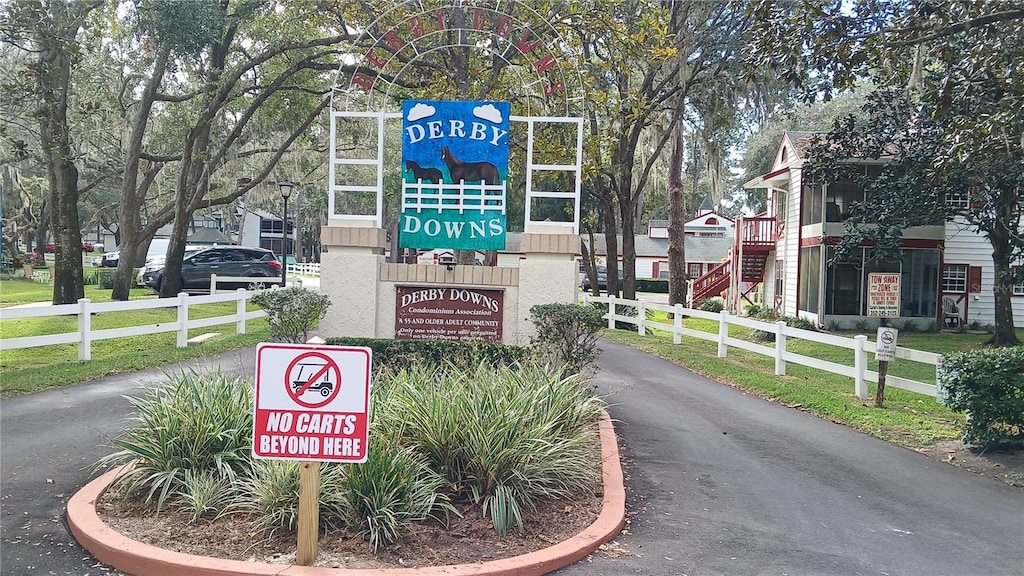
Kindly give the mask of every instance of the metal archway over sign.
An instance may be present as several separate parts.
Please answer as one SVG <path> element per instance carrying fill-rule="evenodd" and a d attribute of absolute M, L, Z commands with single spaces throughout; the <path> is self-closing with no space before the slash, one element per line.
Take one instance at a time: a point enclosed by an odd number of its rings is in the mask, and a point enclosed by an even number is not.
<path fill-rule="evenodd" d="M 464 224 L 470 233 L 496 229 L 507 213 L 507 176 L 499 182 L 485 165 L 483 171 L 453 168 L 454 163 L 464 164 L 453 146 L 444 145 L 445 153 L 432 153 L 424 165 L 410 158 L 410 140 L 444 138 L 483 139 L 473 122 L 450 118 L 431 132 L 407 132 L 424 129 L 410 126 L 410 107 L 441 94 L 455 94 L 484 106 L 508 106 L 504 120 L 525 150 L 525 229 L 536 226 L 578 234 L 582 171 L 583 89 L 574 52 L 547 18 L 520 2 L 397 2 L 366 28 L 360 47 L 339 70 L 332 94 L 328 214 L 330 225 L 371 225 L 382 228 L 386 166 L 401 167 L 406 234 L 420 234 L 419 248 L 433 241 L 457 248 L 469 248 L 439 234 L 460 225 L 450 219 L 419 217 L 425 211 L 439 214 L 452 206 L 464 213 L 468 207 L 489 215 Z M 545 139 L 558 142 L 557 146 L 541 146 Z M 470 164 L 494 164 L 479 158 Z M 402 157 L 397 155 L 399 137 L 402 141 Z"/>

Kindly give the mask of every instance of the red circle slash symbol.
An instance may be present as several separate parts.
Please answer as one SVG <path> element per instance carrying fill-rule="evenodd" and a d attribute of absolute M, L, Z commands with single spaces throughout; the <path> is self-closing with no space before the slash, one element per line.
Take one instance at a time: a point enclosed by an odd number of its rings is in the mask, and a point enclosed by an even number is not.
<path fill-rule="evenodd" d="M 298 356 L 292 360 L 285 372 L 285 387 L 291 399 L 301 406 L 308 408 L 317 408 L 327 405 L 336 398 L 341 388 L 341 372 L 336 362 L 327 355 L 317 352 L 309 352 Z"/>

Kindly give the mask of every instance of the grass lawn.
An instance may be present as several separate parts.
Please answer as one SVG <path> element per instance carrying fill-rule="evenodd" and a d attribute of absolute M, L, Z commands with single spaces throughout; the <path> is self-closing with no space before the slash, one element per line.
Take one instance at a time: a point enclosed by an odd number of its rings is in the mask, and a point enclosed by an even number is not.
<path fill-rule="evenodd" d="M 247 322 L 245 335 L 236 335 L 234 322 L 189 331 L 189 338 L 207 332 L 220 332 L 222 336 L 205 341 L 201 346 L 177 348 L 175 332 L 95 341 L 91 349 L 92 361 L 79 362 L 76 344 L 61 344 L 42 347 L 0 351 L 0 396 L 12 396 L 89 380 L 106 375 L 168 364 L 252 345 L 270 340 L 269 331 L 263 318 Z M 8 320 L 0 322 L 0 337 L 5 338 L 72 332 L 77 331 L 77 318 L 72 316 Z M 177 321 L 176 308 L 98 314 L 93 318 L 92 327 L 98 330 Z M 0 307 L 52 300 L 52 286 L 25 280 L 0 280 Z M 235 310 L 235 303 L 190 305 L 189 316 L 194 319 L 232 314 Z M 110 302 L 110 290 L 87 284 L 84 296 L 95 302 Z M 152 290 L 139 288 L 131 290 L 130 299 L 156 298 Z M 249 304 L 250 311 L 258 308 Z"/>
<path fill-rule="evenodd" d="M 605 337 L 643 350 L 716 380 L 730 384 L 766 398 L 807 411 L 825 419 L 853 427 L 885 440 L 913 448 L 920 448 L 944 439 L 956 439 L 962 435 L 964 415 L 954 413 L 930 397 L 890 387 L 886 387 L 886 400 L 883 408 L 874 408 L 873 398 L 863 402 L 855 396 L 853 379 L 789 363 L 786 376 L 774 376 L 774 359 L 730 346 L 727 358 L 717 358 L 717 343 L 684 336 L 682 345 L 673 345 L 670 332 L 649 329 L 646 338 L 625 330 L 603 330 Z M 980 348 L 989 335 L 975 334 L 900 333 L 899 346 L 943 354 Z M 790 339 L 786 348 L 791 352 L 853 366 L 853 351 L 812 341 Z M 899 359 L 889 363 L 889 373 L 929 383 L 935 382 L 935 367 Z M 687 317 L 686 328 L 718 334 L 718 322 Z M 751 330 L 733 325 L 729 336 L 756 341 Z M 869 354 L 869 369 L 878 370 L 873 354 Z M 669 323 L 660 313 L 654 313 L 652 320 Z M 874 395 L 875 385 L 869 384 L 869 393 Z M 842 334 L 852 337 L 855 333 Z"/>

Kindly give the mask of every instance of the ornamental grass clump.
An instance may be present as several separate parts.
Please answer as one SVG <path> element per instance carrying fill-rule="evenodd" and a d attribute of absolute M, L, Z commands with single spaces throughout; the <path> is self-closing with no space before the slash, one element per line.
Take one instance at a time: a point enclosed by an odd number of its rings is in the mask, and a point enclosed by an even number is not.
<path fill-rule="evenodd" d="M 117 451 L 99 460 L 98 468 L 134 463 L 134 467 L 118 477 L 113 486 L 127 493 L 144 493 L 146 501 L 155 500 L 158 512 L 169 500 L 193 508 L 201 508 L 201 513 L 216 512 L 231 501 L 213 486 L 220 482 L 229 484 L 249 474 L 252 424 L 252 390 L 246 381 L 219 373 L 205 374 L 194 371 L 184 371 L 178 374 L 169 374 L 163 385 L 150 389 L 140 398 L 129 398 L 136 412 L 123 434 L 111 441 Z M 217 497 L 199 495 L 199 490 L 212 493 Z"/>
<path fill-rule="evenodd" d="M 537 501 L 593 494 L 600 482 L 599 460 L 593 451 L 597 443 L 596 424 L 604 405 L 583 386 L 578 376 L 551 373 L 536 365 L 497 369 L 482 366 L 470 373 L 445 368 L 391 372 L 381 378 L 394 387 L 388 412 L 403 416 L 392 421 L 403 444 L 416 448 L 447 481 L 456 498 L 467 500 L 479 505 L 483 514 L 490 517 L 497 534 L 504 535 L 523 526 L 523 513 L 534 509 Z"/>

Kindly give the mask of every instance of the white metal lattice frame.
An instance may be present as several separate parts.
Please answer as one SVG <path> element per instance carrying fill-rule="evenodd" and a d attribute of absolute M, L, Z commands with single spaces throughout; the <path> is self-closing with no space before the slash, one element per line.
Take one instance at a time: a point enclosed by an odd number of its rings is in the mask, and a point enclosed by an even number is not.
<path fill-rule="evenodd" d="M 526 194 L 524 223 L 527 230 L 533 224 L 570 230 L 575 234 L 579 234 L 582 171 L 583 119 L 570 117 L 535 117 L 511 116 L 510 121 L 527 123 Z M 328 179 L 328 219 L 336 222 L 371 221 L 378 228 L 383 227 L 383 189 L 384 127 L 387 119 L 401 119 L 401 113 L 378 112 L 332 111 L 330 117 L 330 134 Z M 577 132 L 574 164 L 534 164 L 534 126 L 544 123 L 561 124 L 575 124 Z M 337 122 L 347 118 L 375 119 L 377 123 L 376 158 L 339 158 L 337 154 Z M 573 203 L 573 220 L 569 222 L 553 222 L 533 220 L 531 216 L 531 201 L 542 198 L 571 199 Z M 376 192 L 375 215 L 341 213 L 337 211 L 336 194 Z M 533 174 L 538 171 L 557 171 L 572 172 L 574 176 L 573 190 L 535 190 L 533 184 Z M 346 165 L 370 165 L 376 168 L 376 186 L 337 182 L 336 167 Z"/>
<path fill-rule="evenodd" d="M 528 232 L 532 224 L 543 225 L 547 227 L 563 227 L 572 230 L 572 234 L 579 235 L 581 193 L 583 136 L 583 119 L 571 117 L 526 117 L 512 116 L 511 121 L 527 122 L 528 134 L 526 168 L 526 194 L 524 227 Z M 536 124 L 575 124 L 577 132 L 576 137 L 575 164 L 534 164 L 534 128 Z M 531 213 L 532 200 L 541 198 L 573 199 L 573 220 L 569 222 L 554 222 L 533 220 Z M 557 171 L 572 172 L 574 176 L 574 185 L 572 191 L 559 190 L 555 191 L 538 190 L 534 188 L 533 177 L 535 171 Z"/>

